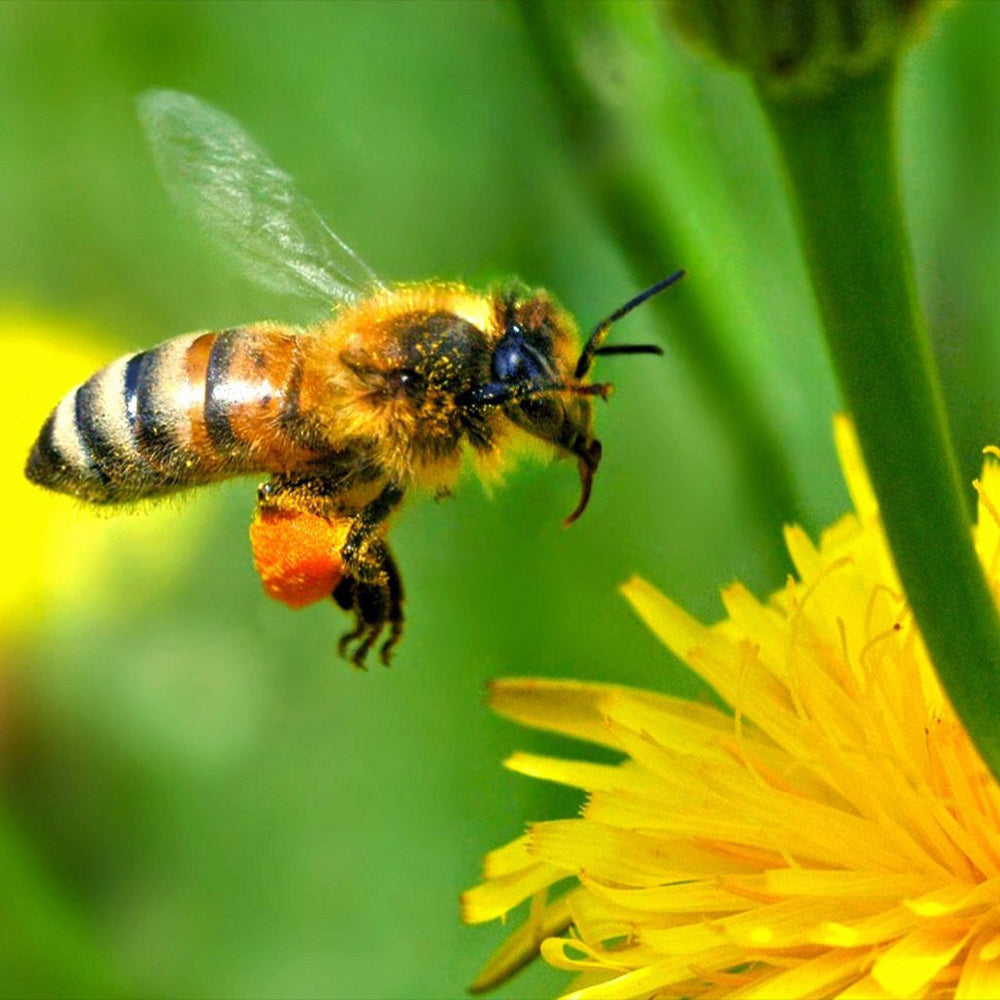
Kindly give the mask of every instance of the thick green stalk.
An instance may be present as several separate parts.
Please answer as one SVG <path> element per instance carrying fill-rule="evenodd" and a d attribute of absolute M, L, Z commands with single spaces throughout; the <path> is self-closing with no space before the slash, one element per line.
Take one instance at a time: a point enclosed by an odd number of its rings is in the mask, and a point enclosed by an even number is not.
<path fill-rule="evenodd" d="M 1000 731 L 995 718 L 1000 701 L 1000 619 L 972 545 L 967 500 L 959 479 L 936 372 L 916 298 L 910 250 L 904 226 L 896 166 L 894 119 L 895 64 L 891 63 L 870 76 L 845 84 L 817 102 L 772 101 L 762 87 L 760 94 L 787 169 L 805 251 L 830 350 L 845 401 L 854 420 L 901 582 L 940 678 L 954 706 L 993 773 L 1000 776 Z"/>
<path fill-rule="evenodd" d="M 659 198 L 651 179 L 630 159 L 613 113 L 607 109 L 576 66 L 571 35 L 572 16 L 596 16 L 601 12 L 587 7 L 522 0 L 519 7 L 529 40 L 548 81 L 575 169 L 587 185 L 589 194 L 636 276 L 638 287 L 684 263 L 681 241 L 670 231 L 669 220 L 656 210 Z M 803 517 L 782 440 L 767 406 L 709 314 L 703 288 L 690 288 L 682 295 L 650 303 L 650 308 L 669 318 L 674 335 L 672 341 L 720 421 L 739 461 L 748 488 L 746 498 L 761 524 L 802 523 Z M 783 581 L 790 567 L 779 534 L 762 535 L 772 547 L 761 553 L 767 562 L 766 571 L 775 584 Z"/>

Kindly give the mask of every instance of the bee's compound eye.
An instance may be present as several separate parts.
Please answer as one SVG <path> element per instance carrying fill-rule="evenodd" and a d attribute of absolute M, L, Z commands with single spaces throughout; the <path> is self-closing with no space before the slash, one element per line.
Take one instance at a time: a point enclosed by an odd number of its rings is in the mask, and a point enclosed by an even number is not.
<path fill-rule="evenodd" d="M 519 341 L 505 337 L 494 351 L 492 362 L 492 371 L 494 376 L 501 381 L 508 382 L 517 381 L 523 367 L 523 360 Z"/>
<path fill-rule="evenodd" d="M 500 381 L 510 384 L 533 382 L 542 376 L 543 369 L 536 352 L 522 340 L 505 337 L 497 346 L 494 352 L 492 362 L 492 370 L 494 377 Z"/>

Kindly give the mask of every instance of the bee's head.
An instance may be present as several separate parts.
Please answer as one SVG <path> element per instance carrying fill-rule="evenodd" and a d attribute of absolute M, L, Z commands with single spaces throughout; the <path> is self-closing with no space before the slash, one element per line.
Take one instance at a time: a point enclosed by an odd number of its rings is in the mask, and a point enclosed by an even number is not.
<path fill-rule="evenodd" d="M 573 523 L 585 510 L 602 453 L 601 443 L 593 435 L 593 396 L 607 397 L 612 386 L 608 383 L 591 383 L 587 377 L 597 354 L 626 353 L 663 353 L 653 345 L 601 346 L 609 326 L 636 306 L 680 278 L 684 272 L 678 272 L 640 294 L 596 326 L 578 356 L 575 324 L 545 293 L 509 291 L 498 294 L 495 300 L 497 329 L 501 332 L 492 349 L 489 381 L 464 393 L 459 402 L 473 406 L 501 406 L 509 419 L 530 434 L 577 458 L 581 479 L 580 502 L 564 523 Z"/>

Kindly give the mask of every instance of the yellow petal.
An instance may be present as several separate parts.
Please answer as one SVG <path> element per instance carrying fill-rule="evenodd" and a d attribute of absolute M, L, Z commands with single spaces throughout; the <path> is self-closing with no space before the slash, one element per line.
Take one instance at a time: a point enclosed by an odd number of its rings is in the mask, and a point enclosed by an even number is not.
<path fill-rule="evenodd" d="M 642 791 L 649 783 L 641 774 L 618 765 L 603 765 L 525 753 L 516 753 L 504 762 L 506 767 L 519 774 L 582 789 L 605 789 Z"/>
<path fill-rule="evenodd" d="M 996 928 L 976 938 L 970 945 L 955 992 L 955 1000 L 980 1000 L 986 998 L 1000 996 L 1000 956 L 995 946 L 998 942 Z"/>
<path fill-rule="evenodd" d="M 732 912 L 746 908 L 748 896 L 731 890 L 726 886 L 736 887 L 742 883 L 735 879 L 718 879 L 690 881 L 639 888 L 625 888 L 607 884 L 588 875 L 583 875 L 580 882 L 595 896 L 625 910 L 641 913 L 682 915 L 690 913 L 701 914 Z M 763 892 L 763 885 L 759 884 L 758 892 Z"/>
<path fill-rule="evenodd" d="M 929 883 L 928 876 L 922 873 L 892 873 L 861 871 L 789 868 L 770 871 L 764 874 L 763 881 L 766 890 L 778 896 L 790 896 L 865 897 L 875 899 L 901 899 L 925 891 Z"/>
<path fill-rule="evenodd" d="M 952 960 L 968 939 L 966 925 L 949 926 L 938 920 L 933 925 L 918 928 L 899 941 L 876 959 L 872 969 L 873 977 L 888 990 L 898 996 L 907 996 L 923 988 Z"/>
<path fill-rule="evenodd" d="M 836 415 L 834 422 L 835 443 L 840 463 L 854 508 L 858 515 L 864 521 L 878 516 L 878 504 L 864 462 L 859 441 L 851 421 L 845 415 Z"/>
<path fill-rule="evenodd" d="M 815 944 L 838 948 L 853 948 L 890 942 L 911 931 L 919 921 L 911 912 L 900 906 L 894 906 L 881 913 L 853 921 L 850 925 L 831 920 L 815 928 L 810 934 L 810 938 Z"/>
<path fill-rule="evenodd" d="M 481 923 L 503 916 L 520 903 L 540 890 L 547 888 L 567 875 L 565 871 L 544 863 L 536 863 L 530 867 L 486 881 L 464 892 L 460 898 L 462 918 L 465 923 Z"/>
<path fill-rule="evenodd" d="M 951 885 L 944 886 L 915 898 L 905 900 L 904 905 L 918 916 L 929 918 L 956 914 L 995 898 L 995 887 L 981 885 L 977 886 L 959 882 Z"/>
<path fill-rule="evenodd" d="M 621 591 L 639 616 L 656 636 L 679 658 L 688 663 L 690 651 L 710 641 L 710 633 L 703 625 L 668 599 L 654 587 L 638 576 L 634 576 L 621 586 Z"/>
<path fill-rule="evenodd" d="M 483 866 L 483 878 L 491 878 L 504 876 L 531 866 L 535 864 L 535 860 L 528 851 L 528 837 L 525 835 L 505 845 L 490 852 L 485 856 Z"/>
<path fill-rule="evenodd" d="M 837 1000 L 898 1000 L 897 995 L 889 992 L 870 976 L 865 976 L 846 988 L 836 995 Z"/>
<path fill-rule="evenodd" d="M 798 1000 L 802 997 L 815 996 L 826 996 L 839 986 L 857 978 L 858 973 L 867 966 L 869 955 L 866 950 L 828 952 L 761 979 L 757 985 L 740 991 L 740 997 L 746 1000 Z"/>
<path fill-rule="evenodd" d="M 696 962 L 691 956 L 673 957 L 604 981 L 595 986 L 573 991 L 564 995 L 563 1000 L 632 1000 L 637 997 L 652 996 L 665 987 L 694 978 L 694 969 L 700 966 L 709 967 L 736 963 L 739 957 L 733 948 L 718 947 L 702 954 Z M 556 964 L 554 951 L 547 950 L 550 942 L 546 942 L 542 952 L 548 961 Z"/>
<path fill-rule="evenodd" d="M 638 887 L 657 885 L 672 881 L 743 872 L 753 868 L 755 863 L 724 853 L 701 847 L 684 839 L 657 838 L 584 820 L 561 820 L 535 824 L 530 830 L 531 852 L 537 858 L 566 871 L 583 871 L 605 882 Z"/>
<path fill-rule="evenodd" d="M 629 965 L 608 956 L 607 952 L 591 946 L 576 938 L 566 938 L 556 937 L 544 941 L 541 946 L 541 953 L 549 963 L 558 968 L 573 971 L 590 969 L 603 970 L 611 970 L 615 972 L 628 971 Z"/>
<path fill-rule="evenodd" d="M 612 692 L 616 690 L 615 686 L 558 680 L 508 678 L 492 682 L 489 686 L 490 706 L 500 714 L 529 726 L 549 730 L 598 744 L 612 746 L 602 712 L 602 701 Z"/>
<path fill-rule="evenodd" d="M 978 499 L 977 522 L 975 529 L 975 538 L 977 551 L 990 579 L 995 581 L 1000 570 L 1000 466 L 995 455 L 985 461 L 980 480 L 976 483 Z"/>
<path fill-rule="evenodd" d="M 793 565 L 800 579 L 809 579 L 821 571 L 825 561 L 823 556 L 810 539 L 803 528 L 797 525 L 786 525 L 783 530 L 786 548 Z"/>
<path fill-rule="evenodd" d="M 832 899 L 809 897 L 799 897 L 753 908 L 719 920 L 718 925 L 723 928 L 727 937 L 746 948 L 788 949 L 813 944 L 816 930 L 827 920 L 846 922 L 867 917 L 879 903 L 862 897 Z"/>
<path fill-rule="evenodd" d="M 1000 958 L 1000 934 L 995 927 L 983 936 L 983 941 L 978 943 L 978 956 L 981 961 L 992 963 Z"/>

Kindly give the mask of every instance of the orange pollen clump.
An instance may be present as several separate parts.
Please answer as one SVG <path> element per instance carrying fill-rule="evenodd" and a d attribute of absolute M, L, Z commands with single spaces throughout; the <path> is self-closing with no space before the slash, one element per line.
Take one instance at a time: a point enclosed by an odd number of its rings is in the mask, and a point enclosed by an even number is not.
<path fill-rule="evenodd" d="M 340 556 L 351 523 L 349 518 L 334 521 L 306 512 L 298 511 L 260 510 L 249 528 L 255 566 L 268 596 L 293 608 L 300 608 L 328 597 L 344 576 L 343 565 Z"/>

